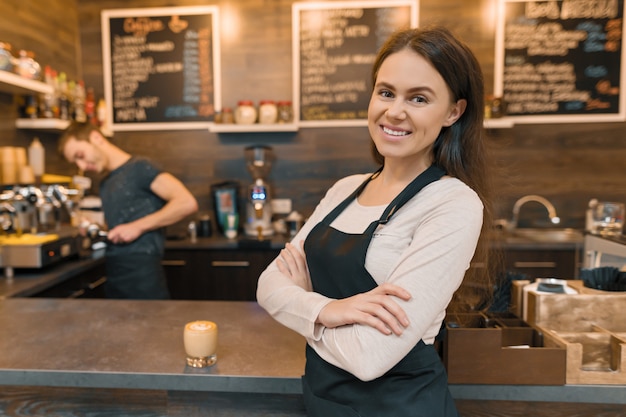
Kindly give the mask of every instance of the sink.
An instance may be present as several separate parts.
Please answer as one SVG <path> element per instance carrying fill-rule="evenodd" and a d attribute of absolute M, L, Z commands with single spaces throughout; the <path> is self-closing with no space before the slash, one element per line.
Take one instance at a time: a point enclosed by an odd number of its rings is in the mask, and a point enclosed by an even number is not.
<path fill-rule="evenodd" d="M 569 228 L 520 228 L 512 230 L 509 234 L 515 237 L 524 238 L 535 241 L 546 242 L 582 242 L 583 238 L 583 233 L 577 229 Z"/>

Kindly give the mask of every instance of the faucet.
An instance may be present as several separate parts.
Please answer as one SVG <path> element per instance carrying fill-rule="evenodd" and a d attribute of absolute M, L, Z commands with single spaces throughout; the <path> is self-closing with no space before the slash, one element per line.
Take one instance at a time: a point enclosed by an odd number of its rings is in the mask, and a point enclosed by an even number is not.
<path fill-rule="evenodd" d="M 526 203 L 531 201 L 540 203 L 547 209 L 550 219 L 553 224 L 560 224 L 560 219 L 557 215 L 555 207 L 545 198 L 541 196 L 537 195 L 527 195 L 520 198 L 514 203 L 513 210 L 513 216 L 512 220 L 508 224 L 508 230 L 514 230 L 518 225 L 519 217 L 519 213 L 522 206 Z"/>

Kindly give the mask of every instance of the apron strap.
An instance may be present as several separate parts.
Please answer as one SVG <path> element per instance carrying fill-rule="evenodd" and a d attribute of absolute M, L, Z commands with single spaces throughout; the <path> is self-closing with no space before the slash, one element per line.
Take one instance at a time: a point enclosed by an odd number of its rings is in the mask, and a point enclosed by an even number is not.
<path fill-rule="evenodd" d="M 370 181 L 375 178 L 379 175 L 383 168 L 382 166 L 369 177 L 352 193 L 345 199 L 326 216 L 322 221 L 325 225 L 330 225 L 344 210 L 363 190 Z"/>
<path fill-rule="evenodd" d="M 417 194 L 426 186 L 435 181 L 439 180 L 445 173 L 442 169 L 434 165 L 432 165 L 419 175 L 390 203 L 384 211 L 379 220 L 372 222 L 366 231 L 372 233 L 378 226 L 386 224 L 397 211 L 406 203 Z"/>
<path fill-rule="evenodd" d="M 439 180 L 444 175 L 444 171 L 440 168 L 432 164 L 428 169 L 423 172 L 410 183 L 387 207 L 378 221 L 378 224 L 386 224 L 395 213 L 407 202 L 426 186 L 435 181 Z"/>

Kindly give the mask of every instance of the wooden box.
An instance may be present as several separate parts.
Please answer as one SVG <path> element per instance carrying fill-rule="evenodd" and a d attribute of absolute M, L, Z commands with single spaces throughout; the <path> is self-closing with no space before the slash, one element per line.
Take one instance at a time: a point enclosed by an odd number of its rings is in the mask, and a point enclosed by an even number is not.
<path fill-rule="evenodd" d="M 453 314 L 446 317 L 446 336 L 443 346 L 443 359 L 447 369 L 449 382 L 453 384 L 502 384 L 525 385 L 565 385 L 566 349 L 562 346 L 544 346 L 541 333 L 514 316 L 505 314 L 491 315 L 478 313 L 476 314 Z"/>
<path fill-rule="evenodd" d="M 626 384 L 626 321 L 624 317 L 626 310 L 626 292 L 608 292 L 586 288 L 581 281 L 572 281 L 567 284 L 578 290 L 578 295 L 528 293 L 528 323 L 541 330 L 544 336 L 544 345 L 567 349 L 566 384 Z"/>

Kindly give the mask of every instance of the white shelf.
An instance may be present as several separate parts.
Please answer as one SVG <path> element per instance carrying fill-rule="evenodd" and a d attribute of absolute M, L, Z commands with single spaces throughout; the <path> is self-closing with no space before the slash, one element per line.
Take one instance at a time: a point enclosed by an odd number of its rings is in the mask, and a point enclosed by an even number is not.
<path fill-rule="evenodd" d="M 53 119 L 39 118 L 34 119 L 16 119 L 16 127 L 19 129 L 29 129 L 43 131 L 50 131 L 57 132 L 65 130 L 69 126 L 70 122 L 69 120 Z"/>
<path fill-rule="evenodd" d="M 0 70 L 0 91 L 13 94 L 49 93 L 53 93 L 53 87 L 40 81 L 28 79 L 10 72 Z"/>
<path fill-rule="evenodd" d="M 294 123 L 284 124 L 277 123 L 273 124 L 252 124 L 248 125 L 234 124 L 216 124 L 214 123 L 209 126 L 209 132 L 222 133 L 244 133 L 267 132 L 294 132 L 298 131 L 298 125 Z"/>
<path fill-rule="evenodd" d="M 504 117 L 502 118 L 501 118 L 484 119 L 484 127 L 489 129 L 490 128 L 511 128 L 515 125 L 513 120 L 509 118 Z"/>
<path fill-rule="evenodd" d="M 212 124 L 208 127 L 210 132 L 219 133 L 243 133 L 266 132 L 295 132 L 299 130 L 299 125 L 293 123 L 291 124 L 270 124 L 266 125 L 260 124 L 243 125 L 235 124 Z M 484 127 L 489 129 L 500 128 L 512 128 L 514 125 L 514 120 L 507 118 L 499 118 L 495 119 L 484 119 Z"/>

